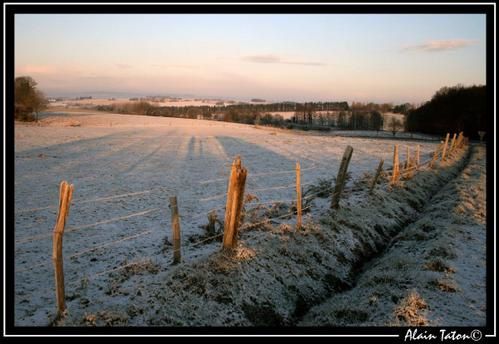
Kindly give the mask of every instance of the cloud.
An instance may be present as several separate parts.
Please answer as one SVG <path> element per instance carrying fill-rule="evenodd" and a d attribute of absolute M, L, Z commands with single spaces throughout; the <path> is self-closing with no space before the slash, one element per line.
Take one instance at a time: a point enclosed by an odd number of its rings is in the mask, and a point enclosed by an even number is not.
<path fill-rule="evenodd" d="M 434 52 L 455 50 L 469 46 L 475 44 L 476 42 L 475 40 L 459 39 L 453 39 L 449 40 L 435 40 L 429 41 L 425 43 L 417 45 L 407 46 L 402 49 L 402 51 L 413 51 Z"/>
<path fill-rule="evenodd" d="M 325 64 L 320 62 L 304 61 L 297 61 L 285 60 L 278 56 L 268 54 L 270 55 L 259 55 L 245 56 L 241 59 L 248 62 L 268 64 L 289 64 L 294 65 L 315 66 L 324 66 Z"/>

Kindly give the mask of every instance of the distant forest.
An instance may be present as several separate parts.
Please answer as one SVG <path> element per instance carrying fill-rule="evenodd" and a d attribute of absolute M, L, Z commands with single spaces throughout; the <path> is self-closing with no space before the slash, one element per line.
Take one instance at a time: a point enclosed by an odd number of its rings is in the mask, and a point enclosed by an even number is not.
<path fill-rule="evenodd" d="M 372 130 L 383 130 L 383 118 L 380 111 L 392 110 L 392 106 L 388 104 L 373 104 L 353 103 L 351 107 L 347 102 L 309 102 L 303 103 L 285 102 L 266 104 L 233 104 L 222 106 L 157 106 L 152 104 L 144 99 L 135 102 L 118 104 L 95 106 L 96 110 L 128 114 L 199 119 L 206 119 L 240 123 L 266 125 L 307 130 L 329 130 L 333 127 L 341 129 Z M 275 112 L 294 112 L 294 116 L 290 119 L 285 119 Z"/>
<path fill-rule="evenodd" d="M 97 106 L 96 110 L 106 111 L 132 113 L 136 113 L 157 116 L 176 117 L 193 118 L 204 117 L 209 118 L 218 113 L 222 113 L 226 114 L 231 113 L 241 115 L 235 117 L 252 117 L 251 114 L 255 114 L 269 112 L 280 112 L 301 111 L 305 110 L 310 111 L 326 111 L 349 110 L 349 106 L 347 102 L 314 102 L 306 103 L 284 102 L 264 104 L 251 104 L 245 103 L 220 106 L 157 106 L 152 104 L 145 99 L 137 99 L 139 102 Z"/>
<path fill-rule="evenodd" d="M 454 87 L 445 87 L 436 92 L 430 101 L 421 106 L 409 112 L 406 118 L 406 130 L 431 134 L 444 135 L 448 132 L 458 132 L 463 131 L 465 136 L 472 138 L 478 138 L 478 131 L 486 131 L 487 127 L 487 123 L 486 119 L 487 113 L 486 86 L 476 86 L 466 87 L 458 85 Z"/>

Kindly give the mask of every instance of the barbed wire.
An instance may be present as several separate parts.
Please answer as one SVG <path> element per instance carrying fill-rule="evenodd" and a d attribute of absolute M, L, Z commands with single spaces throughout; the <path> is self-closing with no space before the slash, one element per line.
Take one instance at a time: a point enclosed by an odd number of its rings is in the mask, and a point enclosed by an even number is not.
<path fill-rule="evenodd" d="M 152 230 L 147 230 L 134 235 L 128 236 L 124 238 L 120 239 L 100 245 L 94 247 L 83 251 L 78 252 L 67 257 L 69 259 L 80 256 L 84 254 L 98 250 L 102 248 L 111 246 L 121 242 L 127 241 L 153 232 Z"/>
<path fill-rule="evenodd" d="M 271 187 L 264 187 L 256 189 L 247 189 L 245 193 L 254 193 L 259 192 L 263 193 L 281 189 L 290 189 L 296 187 L 296 184 L 289 184 L 287 185 Z M 226 192 L 215 195 L 206 198 L 198 199 L 201 203 L 202 202 L 223 198 L 226 197 Z M 302 183 L 301 186 L 305 186 L 313 184 L 312 182 L 307 182 L 309 183 Z"/>
<path fill-rule="evenodd" d="M 130 236 L 100 245 L 75 253 L 67 257 L 67 259 L 70 259 L 102 248 L 111 246 L 117 243 L 133 239 L 142 236 L 146 234 L 152 233 L 152 230 L 147 230 L 135 235 Z M 41 263 L 30 266 L 30 267 L 14 271 L 17 273 L 33 270 L 34 268 L 48 265 L 52 262 L 50 261 L 47 262 Z"/>
<path fill-rule="evenodd" d="M 253 223 L 247 223 L 243 225 L 239 228 L 239 230 L 243 230 L 248 228 L 257 226 L 261 224 L 267 223 L 273 220 L 284 218 L 291 216 L 296 214 L 296 211 L 294 211 L 275 217 L 270 217 L 266 219 L 259 222 Z M 311 208 L 311 205 L 308 206 L 303 208 L 302 211 Z"/>
<path fill-rule="evenodd" d="M 70 227 L 64 231 L 64 234 L 81 230 L 98 226 L 102 224 L 106 224 L 115 222 L 130 218 L 145 215 L 161 209 L 159 208 L 155 208 L 140 212 L 139 212 L 124 216 L 120 217 L 116 217 L 111 219 L 97 222 L 92 224 L 84 225 L 77 227 Z M 44 239 L 53 235 L 53 231 L 45 234 L 36 235 L 20 239 L 14 243 L 18 244 L 30 242 L 41 239 Z"/>
<path fill-rule="evenodd" d="M 72 200 L 71 206 L 75 206 L 81 204 L 90 203 L 94 203 L 111 200 L 122 198 L 144 194 L 153 192 L 159 189 L 163 189 L 160 187 L 148 190 L 128 193 L 102 197 L 91 199 L 87 199 L 81 198 L 83 199 Z M 50 205 L 52 206 L 47 206 L 35 208 L 16 210 L 17 214 L 31 212 L 48 209 L 58 209 L 58 205 Z"/>
<path fill-rule="evenodd" d="M 151 229 L 140 233 L 92 247 L 82 251 L 77 252 L 67 257 L 69 259 L 107 247 L 151 233 Z M 160 209 L 161 208 L 155 208 L 128 215 L 77 227 L 67 228 L 66 233 L 97 226 L 101 224 L 110 223 L 131 217 L 144 215 Z M 125 268 L 151 260 L 151 256 L 140 260 L 135 260 L 127 264 L 114 268 L 102 271 L 89 276 L 84 277 L 87 281 L 94 280 L 100 276 L 125 269 Z M 150 193 L 161 188 L 154 189 L 86 200 L 76 200 L 76 204 L 104 201 L 120 198 L 145 194 Z M 295 215 L 297 211 L 293 211 L 274 217 L 269 217 L 261 221 L 244 223 L 239 228 L 240 231 L 263 224 Z M 219 233 L 187 245 L 184 244 L 178 249 L 171 250 L 174 252 L 191 247 L 195 247 L 224 235 Z M 403 170 L 401 175 L 425 166 L 436 159 L 431 158 L 419 164 Z M 247 192 L 264 191 L 293 188 L 296 184 L 290 184 L 276 187 L 255 189 Z M 288 198 L 287 200 L 274 200 L 252 204 L 257 206 L 280 203 L 293 202 L 297 200 Z M 50 237 L 54 233 L 47 234 L 28 237 L 15 242 L 20 243 L 29 242 L 41 238 Z M 17 270 L 16 273 L 30 271 L 38 267 L 50 264 L 50 261 L 36 264 L 24 269 Z M 45 209 L 56 208 L 56 206 L 49 206 L 18 211 L 18 213 Z M 191 199 L 193 200 L 202 201 L 221 198 L 227 195 L 224 193 L 205 199 Z M 304 200 L 310 199 L 324 192 L 322 190 L 301 198 Z M 217 210 L 224 209 L 225 205 L 217 208 L 213 208 L 207 213 Z M 190 218 L 191 220 L 201 216 L 206 216 L 209 214 L 199 214 Z M 302 208 L 302 211 L 312 208 L 312 204 Z M 69 283 L 70 286 L 78 283 L 82 284 L 82 280 Z M 295 172 L 295 170 L 279 172 L 278 174 Z M 257 174 L 251 176 L 263 176 L 269 174 L 265 173 L 263 174 Z M 439 145 L 436 150 L 437 154 L 441 148 Z M 449 151 L 449 156 L 453 155 L 454 151 Z M 182 243 L 184 243 L 184 233 L 182 233 Z M 258 208 L 250 208 L 247 212 L 257 209 Z M 184 202 L 190 199 L 183 199 Z M 301 184 L 308 185 L 313 183 Z"/>

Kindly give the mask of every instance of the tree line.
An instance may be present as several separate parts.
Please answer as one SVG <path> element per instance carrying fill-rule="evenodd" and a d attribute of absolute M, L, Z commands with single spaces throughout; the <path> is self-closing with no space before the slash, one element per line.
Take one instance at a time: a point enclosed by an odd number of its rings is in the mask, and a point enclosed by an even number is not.
<path fill-rule="evenodd" d="M 309 129 L 323 127 L 320 129 L 335 127 L 342 129 L 365 130 L 381 130 L 383 126 L 383 115 L 377 111 L 349 111 L 348 103 L 317 103 L 295 104 L 295 110 L 293 118 L 285 119 L 279 114 L 271 114 L 272 111 L 286 109 L 289 103 L 259 104 L 239 104 L 223 106 L 157 106 L 145 101 L 128 102 L 96 106 L 95 110 L 118 113 L 181 118 L 217 120 L 236 123 L 266 125 L 304 129 Z M 326 108 L 331 111 L 317 110 Z"/>
<path fill-rule="evenodd" d="M 406 131 L 442 135 L 448 132 L 463 132 L 467 137 L 478 138 L 478 131 L 487 131 L 487 111 L 491 111 L 487 106 L 487 91 L 485 85 L 465 87 L 461 85 L 452 87 L 444 87 L 437 91 L 431 100 L 416 108 L 408 103 L 398 105 L 354 102 L 350 105 L 346 102 L 310 102 L 300 103 L 287 101 L 283 102 L 250 104 L 245 102 L 218 106 L 157 106 L 148 101 L 141 99 L 127 103 L 95 106 L 95 110 L 119 113 L 182 118 L 217 120 L 249 124 L 269 125 L 288 128 L 328 130 L 332 127 L 351 130 L 381 130 L 383 126 L 383 112 L 394 112 L 406 115 L 405 126 Z M 37 121 L 39 113 L 47 108 L 48 102 L 45 96 L 37 87 L 37 82 L 29 76 L 15 77 L 15 119 L 25 121 Z M 394 134 L 403 124 L 393 117 L 387 125 Z M 280 114 L 271 114 L 271 112 L 294 112 L 294 117 L 285 120 Z"/>
<path fill-rule="evenodd" d="M 415 109 L 409 112 L 406 121 L 406 130 L 444 136 L 448 132 L 459 132 L 463 131 L 465 136 L 473 138 L 478 138 L 478 131 L 486 131 L 487 127 L 486 115 L 492 110 L 487 108 L 487 94 L 486 85 L 465 87 L 461 85 L 451 87 L 445 87 L 436 92 L 430 101 Z"/>

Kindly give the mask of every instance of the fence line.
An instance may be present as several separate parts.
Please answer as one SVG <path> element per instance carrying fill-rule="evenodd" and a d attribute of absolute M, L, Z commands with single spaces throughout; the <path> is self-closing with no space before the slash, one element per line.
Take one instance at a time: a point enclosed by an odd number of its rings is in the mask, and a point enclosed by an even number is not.
<path fill-rule="evenodd" d="M 80 230 L 95 227 L 101 225 L 115 222 L 126 219 L 143 215 L 156 211 L 161 210 L 160 208 L 155 208 L 121 217 L 117 217 L 107 220 L 100 221 L 95 223 L 76 227 L 71 227 L 65 230 L 65 233 L 75 232 Z M 19 244 L 28 243 L 37 240 L 52 237 L 52 233 L 47 233 L 26 237 L 18 240 L 14 243 Z M 256 210 L 258 206 L 279 203 L 290 203 L 295 201 L 294 197 L 289 199 L 274 200 L 252 204 L 254 207 L 250 209 L 246 210 L 246 212 Z M 197 215 L 189 217 L 191 220 L 206 216 L 211 212 L 215 210 L 221 210 L 225 209 L 225 206 L 220 206 L 209 210 L 205 213 L 201 213 Z M 305 200 L 309 199 L 323 192 L 324 191 L 320 191 L 313 194 L 308 195 L 302 198 Z M 184 216 L 180 215 L 180 219 Z M 307 183 L 308 185 L 313 183 Z"/>
<path fill-rule="evenodd" d="M 143 215 L 160 209 L 158 208 L 154 208 L 149 210 L 107 220 L 84 226 L 69 228 L 65 233 L 82 229 L 91 228 L 101 224 L 109 223 L 137 216 Z M 141 236 L 153 232 L 150 230 L 134 235 L 130 236 L 85 250 L 75 253 L 67 258 L 71 258 L 109 246 Z M 85 203 L 93 201 L 105 200 L 148 193 L 155 190 L 147 190 L 145 191 L 130 193 L 108 197 L 104 197 L 91 200 L 87 200 L 79 203 Z M 245 211 L 250 212 L 258 209 L 259 206 L 271 204 L 291 202 L 295 201 L 295 199 L 287 199 L 283 200 L 274 200 L 252 204 L 254 207 Z M 248 223 L 243 225 L 240 229 L 244 229 L 253 226 L 267 222 L 273 219 L 277 219 L 293 215 L 296 213 L 294 211 L 277 217 L 272 217 L 257 223 Z M 15 243 L 20 243 L 29 242 L 34 240 L 51 236 L 52 232 L 51 233 L 24 238 Z M 220 233 L 197 242 L 188 246 L 194 247 L 199 245 L 204 242 L 214 239 L 223 235 L 223 233 Z M 401 172 L 402 174 L 424 166 L 431 162 L 432 159 L 429 159 L 417 166 L 414 166 Z M 50 262 L 33 265 L 15 272 L 23 272 L 31 270 L 37 267 L 48 265 Z M 225 206 L 220 206 L 222 207 L 213 208 L 204 213 L 198 215 L 190 218 L 193 219 L 209 215 L 207 214 L 214 210 L 221 210 L 225 208 Z M 294 187 L 294 184 L 269 188 L 262 188 L 259 190 L 284 189 Z M 325 191 L 320 191 L 303 197 L 304 200 L 310 199 Z M 310 204 L 302 210 L 305 210 L 311 208 Z M 308 183 L 304 185 L 314 184 L 312 183 Z M 57 208 L 54 206 L 49 206 L 52 208 Z M 50 208 L 49 207 L 41 208 L 40 209 Z M 225 196 L 225 193 L 220 195 Z"/>
<path fill-rule="evenodd" d="M 97 246 L 75 253 L 67 257 L 68 259 L 72 258 L 106 247 L 111 246 L 117 243 L 133 239 L 153 232 L 152 230 L 147 230 L 134 235 L 133 235 Z M 278 219 L 294 215 L 297 211 L 293 211 L 288 213 L 281 215 L 277 217 L 271 217 L 267 219 L 260 222 L 254 223 L 247 223 L 248 227 L 250 227 L 261 224 L 276 219 Z M 204 239 L 200 241 L 193 243 L 189 245 L 182 245 L 182 247 L 195 247 L 205 242 L 221 236 L 224 234 L 220 233 L 213 236 Z M 49 262 L 40 263 L 20 270 L 16 270 L 16 273 L 19 273 L 32 270 L 37 267 L 45 266 L 50 264 L 52 262 L 48 261 Z M 306 210 L 312 207 L 309 205 L 301 210 Z M 245 212 L 247 212 L 258 209 L 256 208 L 251 208 Z M 308 199 L 315 195 L 310 195 L 302 199 Z M 274 204 L 281 201 L 273 201 Z M 244 225 L 239 229 L 245 229 Z M 182 242 L 186 242 L 183 239 Z M 263 204 L 268 204 L 266 203 L 260 203 Z"/>
<path fill-rule="evenodd" d="M 276 221 L 278 220 L 291 217 L 299 212 L 300 204 L 298 203 L 297 209 L 278 216 L 272 217 L 267 216 L 263 221 L 239 223 L 239 216 L 241 208 L 244 194 L 244 185 L 246 178 L 246 169 L 242 167 L 239 156 L 233 163 L 233 170 L 236 165 L 236 161 L 240 161 L 238 166 L 243 170 L 241 185 L 241 191 L 235 193 L 234 200 L 240 202 L 232 204 L 229 209 L 229 202 L 227 200 L 225 224 L 227 224 L 228 209 L 233 210 L 231 223 L 235 224 L 232 232 L 234 237 L 233 244 L 236 240 L 238 231 L 246 230 L 264 224 L 272 222 L 279 224 L 285 223 L 290 221 Z M 61 241 L 57 242 L 60 253 L 58 256 L 60 267 L 58 276 L 58 262 L 54 259 L 54 266 L 56 274 L 56 290 L 58 305 L 58 315 L 65 309 L 64 302 L 65 298 L 64 291 L 64 276 L 62 270 L 62 241 L 59 237 Z M 226 225 L 223 232 L 202 239 L 196 242 L 192 243 L 182 240 L 177 245 L 175 239 L 179 240 L 183 233 L 178 229 L 173 236 L 174 241 L 173 252 L 178 254 L 183 248 L 190 247 L 195 247 L 212 240 L 224 236 L 223 246 L 233 248 L 234 244 L 226 245 L 226 234 L 229 232 Z M 85 249 L 68 256 L 69 259 L 73 258 L 107 247 L 140 237 L 153 232 L 152 230 L 145 230 L 145 231 L 116 240 L 106 242 L 102 244 Z M 154 208 L 94 223 L 70 228 L 66 232 L 72 232 L 95 227 L 100 225 L 119 221 L 134 217 L 141 216 L 160 210 L 160 208 Z M 168 188 L 156 188 L 154 189 L 111 196 L 79 200 L 73 203 L 80 204 L 112 200 L 114 199 L 147 194 L 156 191 L 162 191 Z M 95 279 L 100 276 L 122 270 L 130 266 L 140 264 L 147 261 L 151 261 L 151 256 L 140 260 L 135 260 L 127 264 L 117 267 L 99 272 L 92 275 L 83 277 L 88 281 Z M 406 168 L 401 170 L 400 173 L 402 175 L 430 164 L 435 159 L 429 159 L 419 165 L 419 145 L 417 149 L 418 152 L 416 161 L 416 165 L 412 166 L 409 156 L 409 146 L 407 150 Z M 250 202 L 253 207 L 245 211 L 247 212 L 253 211 L 264 205 L 283 203 L 291 203 L 296 202 L 296 198 L 290 199 L 264 201 L 254 204 Z M 261 188 L 248 191 L 249 192 L 267 192 L 273 190 L 294 188 L 296 184 L 291 184 L 265 188 Z M 47 237 L 51 237 L 53 233 L 48 233 L 41 235 L 37 235 L 23 238 L 17 241 L 16 244 L 24 243 Z M 255 177 L 259 177 L 271 175 L 280 175 L 290 173 L 297 173 L 296 169 L 288 171 L 272 172 L 255 174 L 250 176 Z M 301 187 L 296 186 L 300 200 L 306 200 L 311 199 L 324 192 L 324 189 L 301 198 Z M 215 200 L 226 196 L 225 193 L 202 199 L 182 199 L 182 201 L 195 201 L 202 202 L 210 200 Z M 34 270 L 36 268 L 42 266 L 47 266 L 52 261 L 48 260 L 46 262 L 33 265 L 15 272 L 17 273 Z M 207 216 L 213 211 L 225 208 L 222 206 L 210 210 L 206 213 L 198 214 L 189 218 L 192 220 L 202 216 Z M 45 209 L 57 208 L 54 206 L 21 210 L 20 213 Z M 449 153 L 449 159 L 453 156 L 456 134 L 454 134 L 453 140 Z M 315 169 L 322 169 L 317 162 L 310 165 L 312 166 L 301 171 L 317 168 Z M 173 262 L 176 263 L 180 262 L 180 255 L 174 254 Z M 336 188 L 344 178 L 337 177 Z M 312 208 L 312 204 L 310 204 L 302 209 L 305 210 Z M 444 147 L 442 155 L 442 160 L 444 160 L 446 146 Z M 199 182 L 202 184 L 212 182 L 217 180 Z M 82 283 L 82 279 L 69 284 Z M 176 208 L 176 197 L 170 197 L 170 200 L 175 199 L 175 210 Z M 58 285 L 59 279 L 62 281 L 62 288 Z M 54 247 L 56 247 L 56 237 L 54 234 Z M 350 148 L 350 157 L 352 148 L 347 145 L 347 152 Z M 69 210 L 70 197 L 66 205 Z M 296 180 L 299 186 L 299 173 Z M 178 211 L 176 216 L 171 215 L 178 220 Z M 447 134 L 446 144 L 450 135 Z M 341 166 L 338 177 L 343 169 Z M 61 210 L 62 204 L 60 200 L 60 202 L 59 206 Z M 315 162 L 313 159 L 307 158 L 310 161 Z M 59 220 L 59 216 L 56 228 L 58 228 Z M 210 224 L 214 219 L 210 217 Z M 61 191 L 62 185 L 67 182 L 61 182 Z M 326 193 L 331 196 L 331 191 Z M 336 191 L 333 194 L 333 202 Z M 64 232 L 64 224 L 61 232 Z M 175 228 L 175 223 L 171 226 Z M 55 228 L 54 233 L 58 233 Z M 324 166 L 329 164 L 322 163 Z M 400 166 L 397 163 L 395 167 Z"/>
<path fill-rule="evenodd" d="M 93 224 L 69 228 L 65 231 L 66 233 L 88 228 L 91 228 L 102 224 L 106 224 L 137 216 L 143 215 L 155 211 L 160 210 L 160 208 L 154 208 L 149 210 L 132 214 L 126 216 L 113 218 L 108 220 L 101 221 Z M 78 204 L 102 201 L 149 193 L 162 189 L 161 187 L 154 189 L 118 195 L 87 200 L 72 202 L 72 204 Z M 28 237 L 18 240 L 14 243 L 19 244 L 29 242 L 39 239 L 43 239 L 52 236 L 52 233 L 47 233 Z M 295 201 L 293 199 L 289 199 L 285 200 L 274 200 L 265 202 L 257 203 L 256 206 L 276 203 L 280 202 L 283 203 Z M 226 207 L 222 206 L 221 207 L 213 208 L 204 213 L 190 217 L 190 220 L 205 216 L 211 211 L 224 209 Z M 205 199 L 180 199 L 182 202 L 194 200 L 202 201 L 225 197 L 225 193 Z M 429 159 L 417 166 L 401 171 L 402 174 L 423 166 L 429 163 L 433 159 Z M 294 183 L 289 185 L 270 188 L 261 188 L 262 191 L 277 189 L 282 189 L 294 187 Z M 24 212 L 53 208 L 57 208 L 57 206 L 47 206 L 49 207 L 36 208 L 19 211 Z M 303 199 L 309 199 L 318 194 L 323 193 L 321 191 L 314 194 L 305 196 Z M 288 173 L 292 172 L 296 173 L 296 170 L 284 171 Z M 314 183 L 310 182 L 302 185 L 310 185 Z M 250 190 L 249 192 L 253 192 L 260 189 Z M 385 172 L 391 170 L 390 168 L 385 170 Z"/>
<path fill-rule="evenodd" d="M 158 191 L 175 191 L 168 187 L 157 187 L 157 188 L 146 190 L 127 193 L 109 196 L 100 197 L 91 199 L 81 198 L 72 201 L 70 205 L 74 206 L 80 204 L 93 203 L 113 200 L 116 199 L 136 196 L 145 194 L 154 193 Z M 17 210 L 16 213 L 19 214 L 50 209 L 56 209 L 59 207 L 55 205 L 48 206 L 45 206 L 25 209 Z M 198 198 L 191 198 L 185 199 L 181 198 L 182 201 L 193 201 L 204 202 L 224 197 L 227 193 L 222 193 L 209 197 L 200 199 Z M 294 169 L 288 171 L 268 172 L 250 175 L 253 177 L 258 177 L 271 175 L 275 175 L 296 173 Z M 266 188 L 261 188 L 252 190 L 248 190 L 248 192 L 267 191 L 281 189 L 291 188 L 295 186 L 295 184 L 289 184 L 289 185 Z M 219 178 L 197 182 L 200 184 L 206 184 L 218 181 L 226 181 L 226 178 Z M 315 169 L 330 168 L 328 167 L 317 167 L 317 163 L 307 168 L 302 169 L 302 171 Z M 314 184 L 311 182 L 307 183 L 302 183 L 303 186 Z"/>
<path fill-rule="evenodd" d="M 138 261 L 134 261 L 122 266 L 115 268 L 96 273 L 90 276 L 85 276 L 88 281 L 93 280 L 97 277 L 100 276 L 124 269 L 130 266 L 144 262 L 150 260 L 150 257 Z M 275 220 L 291 216 L 295 214 L 294 211 L 276 217 L 272 217 L 259 222 L 253 223 L 247 223 L 240 227 L 239 230 L 243 230 L 249 228 Z M 216 238 L 223 236 L 223 233 L 219 233 L 194 243 L 190 245 L 182 245 L 185 247 L 195 247 L 203 243 Z M 80 283 L 82 281 L 76 281 L 67 285 L 70 286 Z M 311 205 L 310 205 L 302 209 L 305 210 L 311 208 Z M 150 230 L 145 232 L 141 233 L 141 235 L 146 234 Z M 123 241 L 122 239 L 118 241 Z M 71 258 L 72 256 L 68 257 Z"/>

